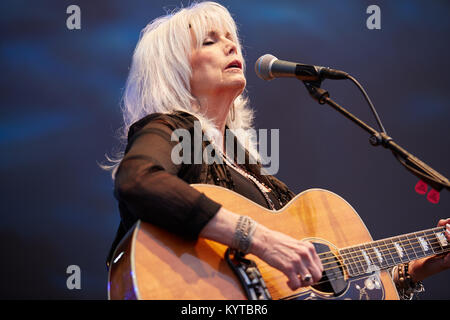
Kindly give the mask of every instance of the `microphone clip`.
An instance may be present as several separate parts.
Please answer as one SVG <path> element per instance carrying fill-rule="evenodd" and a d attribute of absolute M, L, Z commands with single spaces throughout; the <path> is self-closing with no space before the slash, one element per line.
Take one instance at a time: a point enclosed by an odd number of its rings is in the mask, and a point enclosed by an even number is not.
<path fill-rule="evenodd" d="M 322 105 L 326 103 L 326 101 L 329 97 L 330 96 L 328 91 L 322 88 L 320 88 L 322 81 L 320 80 L 318 81 L 303 81 L 304 84 L 309 93 L 318 103 Z"/>

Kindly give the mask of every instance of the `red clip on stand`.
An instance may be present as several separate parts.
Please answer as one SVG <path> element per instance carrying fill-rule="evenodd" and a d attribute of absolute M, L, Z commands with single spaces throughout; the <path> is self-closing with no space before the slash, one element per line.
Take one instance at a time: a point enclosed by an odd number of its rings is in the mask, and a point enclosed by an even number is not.
<path fill-rule="evenodd" d="M 421 195 L 425 195 L 426 194 L 428 190 L 428 186 L 424 181 L 420 180 L 419 180 L 420 181 L 416 184 L 415 189 L 416 192 Z"/>
<path fill-rule="evenodd" d="M 440 193 L 434 189 L 431 189 L 427 196 L 428 201 L 430 201 L 432 203 L 437 204 L 439 202 L 440 198 Z"/>
<path fill-rule="evenodd" d="M 434 204 L 435 204 L 439 203 L 440 198 L 440 194 L 436 189 L 435 191 L 432 187 L 427 196 L 427 200 Z M 428 186 L 424 181 L 420 180 L 418 180 L 420 181 L 416 184 L 415 189 L 416 192 L 421 195 L 425 195 L 426 194 L 428 190 Z"/>

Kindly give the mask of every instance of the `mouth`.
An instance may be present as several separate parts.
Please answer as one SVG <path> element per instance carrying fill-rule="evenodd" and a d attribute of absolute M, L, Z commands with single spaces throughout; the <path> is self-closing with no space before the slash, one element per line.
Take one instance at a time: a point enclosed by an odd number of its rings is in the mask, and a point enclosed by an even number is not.
<path fill-rule="evenodd" d="M 233 68 L 240 69 L 241 71 L 242 67 L 242 63 L 238 60 L 236 60 L 238 59 L 234 60 L 226 66 L 225 70 Z"/>

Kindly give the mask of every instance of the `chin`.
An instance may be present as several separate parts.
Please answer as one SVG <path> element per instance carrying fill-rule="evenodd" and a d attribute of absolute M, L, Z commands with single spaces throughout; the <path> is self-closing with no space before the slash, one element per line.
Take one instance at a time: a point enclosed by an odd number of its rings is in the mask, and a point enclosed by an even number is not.
<path fill-rule="evenodd" d="M 245 77 L 240 78 L 242 79 L 236 79 L 236 80 L 232 82 L 232 86 L 236 88 L 238 88 L 242 91 L 241 92 L 245 89 L 246 85 L 246 81 Z"/>
<path fill-rule="evenodd" d="M 234 92 L 236 97 L 240 95 L 244 90 L 246 86 L 246 81 L 245 77 L 237 77 L 233 79 L 226 79 L 229 81 L 224 81 L 218 88 L 221 93 L 228 92 Z"/>

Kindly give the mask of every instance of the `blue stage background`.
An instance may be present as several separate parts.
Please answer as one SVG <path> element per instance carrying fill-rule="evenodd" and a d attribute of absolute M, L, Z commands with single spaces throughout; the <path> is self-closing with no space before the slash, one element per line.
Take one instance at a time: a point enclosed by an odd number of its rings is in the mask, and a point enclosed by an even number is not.
<path fill-rule="evenodd" d="M 119 221 L 118 209 L 112 194 L 113 184 L 109 173 L 100 169 L 98 163 L 105 163 L 105 154 L 112 154 L 118 147 L 117 133 L 122 121 L 119 105 L 132 55 L 141 30 L 148 22 L 180 5 L 181 1 L 29 1 L 5 0 L 0 3 L 1 75 L 0 143 L 2 151 L 0 159 L 1 220 L 0 225 L 0 299 L 106 299 L 107 274 L 104 262 Z M 413 190 L 417 179 L 404 169 L 386 149 L 372 147 L 365 132 L 327 106 L 321 106 L 311 99 L 301 83 L 290 78 L 265 82 L 256 77 L 252 67 L 259 56 L 269 52 L 281 59 L 328 66 L 347 71 L 358 79 L 369 93 L 389 134 L 402 146 L 446 176 L 450 176 L 449 44 L 450 26 L 448 1 L 399 0 L 395 1 L 265 1 L 248 0 L 244 1 L 222 1 L 238 22 L 247 62 L 248 94 L 256 115 L 256 128 L 280 129 L 280 169 L 277 176 L 295 192 L 317 187 L 331 190 L 345 198 L 358 212 L 375 240 L 435 226 L 439 218 L 450 217 L 450 194 L 443 190 L 439 205 L 432 204 Z M 323 85 L 335 100 L 375 128 L 376 123 L 360 93 L 351 83 L 326 80 Z M 425 280 L 423 299 L 449 299 L 450 270 Z M 66 286 L 66 267 L 77 264 L 81 269 L 81 290 L 69 290 Z M 81 30 L 67 30 L 67 7 L 73 3 L 81 7 Z M 381 30 L 368 30 L 366 7 L 376 3 L 381 9 Z"/>

